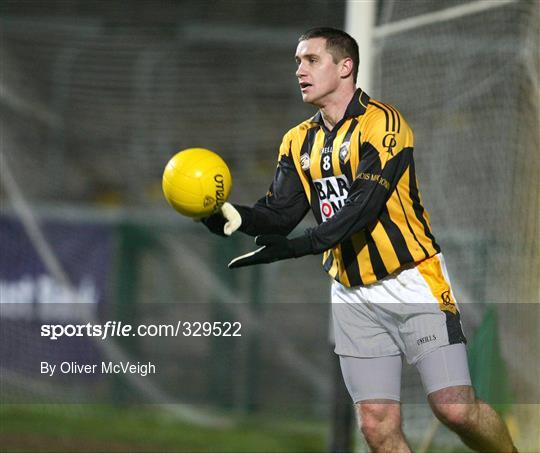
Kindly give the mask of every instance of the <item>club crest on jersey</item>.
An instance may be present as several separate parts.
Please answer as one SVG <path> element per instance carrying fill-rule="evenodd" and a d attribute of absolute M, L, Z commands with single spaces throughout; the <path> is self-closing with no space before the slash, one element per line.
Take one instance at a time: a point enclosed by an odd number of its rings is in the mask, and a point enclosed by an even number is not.
<path fill-rule="evenodd" d="M 397 144 L 396 138 L 395 137 L 395 133 L 390 133 L 386 134 L 382 141 L 382 144 L 384 148 L 386 148 L 388 153 L 393 156 L 393 148 L 395 148 Z"/>
<path fill-rule="evenodd" d="M 302 170 L 307 171 L 310 167 L 310 159 L 309 154 L 305 153 L 300 156 L 300 162 Z"/>
<path fill-rule="evenodd" d="M 348 141 L 341 144 L 339 151 L 339 158 L 341 163 L 345 163 L 348 161 L 349 157 L 350 141 Z"/>
<path fill-rule="evenodd" d="M 343 175 L 329 177 L 319 179 L 313 181 L 315 187 L 318 195 L 321 214 L 323 222 L 330 218 L 343 207 L 346 199 L 347 199 L 349 187 L 347 178 Z"/>

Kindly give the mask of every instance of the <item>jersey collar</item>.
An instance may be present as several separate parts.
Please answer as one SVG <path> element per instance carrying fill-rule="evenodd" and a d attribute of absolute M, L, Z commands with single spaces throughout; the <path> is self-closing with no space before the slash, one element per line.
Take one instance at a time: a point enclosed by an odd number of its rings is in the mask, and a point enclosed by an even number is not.
<path fill-rule="evenodd" d="M 350 118 L 357 117 L 363 115 L 366 109 L 369 102 L 370 98 L 361 88 L 358 88 L 352 98 L 347 107 L 343 117 L 339 122 L 340 123 L 344 120 Z M 317 123 L 321 125 L 324 125 L 321 112 L 319 111 L 312 117 L 311 122 Z"/>

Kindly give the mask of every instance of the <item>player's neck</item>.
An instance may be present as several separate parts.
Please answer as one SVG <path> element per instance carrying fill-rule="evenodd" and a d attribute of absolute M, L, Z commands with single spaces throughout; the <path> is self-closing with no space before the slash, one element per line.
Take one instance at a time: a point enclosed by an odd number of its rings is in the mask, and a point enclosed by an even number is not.
<path fill-rule="evenodd" d="M 331 97 L 324 102 L 324 104 L 319 107 L 324 124 L 328 130 L 332 130 L 337 123 L 342 119 L 356 89 L 354 86 L 347 86 L 340 90 L 333 93 Z"/>

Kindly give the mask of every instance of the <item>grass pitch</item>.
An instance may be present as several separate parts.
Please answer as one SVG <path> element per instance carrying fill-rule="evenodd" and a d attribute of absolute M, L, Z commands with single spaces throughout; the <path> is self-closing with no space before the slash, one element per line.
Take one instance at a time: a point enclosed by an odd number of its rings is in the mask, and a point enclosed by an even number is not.
<path fill-rule="evenodd" d="M 321 423 L 306 424 L 290 421 L 277 421 L 262 417 L 237 418 L 232 428 L 209 428 L 188 424 L 158 409 L 146 406 L 117 407 L 105 405 L 30 405 L 12 404 L 0 406 L 0 452 L 18 451 L 47 452 L 55 451 L 86 452 L 184 452 L 263 452 L 293 452 L 308 451 L 313 452 L 325 450 L 325 426 Z"/>

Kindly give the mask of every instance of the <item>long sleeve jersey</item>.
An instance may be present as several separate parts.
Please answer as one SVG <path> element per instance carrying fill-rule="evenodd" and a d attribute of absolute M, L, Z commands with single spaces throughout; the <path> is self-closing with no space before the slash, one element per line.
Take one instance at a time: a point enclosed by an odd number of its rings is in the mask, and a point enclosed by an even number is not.
<path fill-rule="evenodd" d="M 352 98 L 343 117 L 330 132 L 325 126 L 320 112 L 290 130 L 284 135 L 279 151 L 277 169 L 268 193 L 251 208 L 240 207 L 243 219 L 242 231 L 251 235 L 274 233 L 288 235 L 311 208 L 318 226 L 307 231 L 311 239 L 314 253 L 323 253 L 323 267 L 330 276 L 347 287 L 372 284 L 407 264 L 421 261 L 438 253 L 440 249 L 432 233 L 429 217 L 423 206 L 416 177 L 413 156 L 413 132 L 401 114 L 393 107 L 375 100 L 359 89 Z"/>

